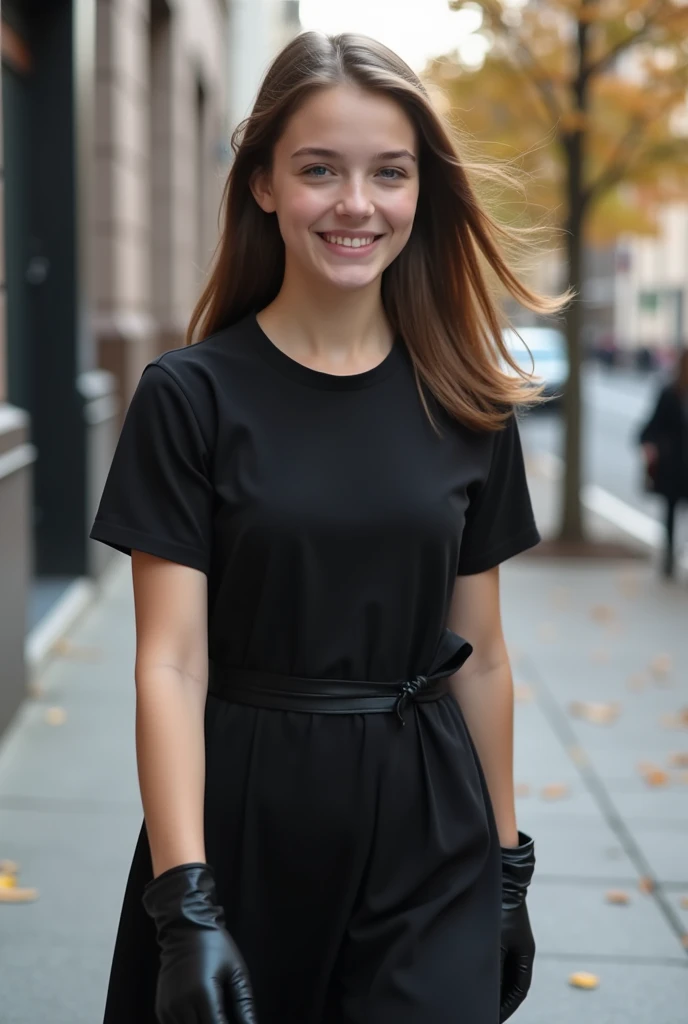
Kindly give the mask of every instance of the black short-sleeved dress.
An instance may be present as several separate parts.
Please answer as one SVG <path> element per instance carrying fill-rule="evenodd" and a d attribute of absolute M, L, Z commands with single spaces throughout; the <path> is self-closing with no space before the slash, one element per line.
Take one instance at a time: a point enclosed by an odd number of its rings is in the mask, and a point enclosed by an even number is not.
<path fill-rule="evenodd" d="M 275 347 L 252 316 L 198 344 L 166 353 L 147 366 L 130 406 L 91 536 L 125 552 L 138 549 L 205 572 L 209 589 L 208 656 L 230 683 L 234 671 L 349 682 L 409 680 L 470 649 L 445 627 L 456 575 L 480 573 L 538 542 L 515 418 L 498 433 L 476 433 L 454 422 L 429 398 L 440 437 L 422 407 L 408 354 L 400 340 L 379 366 L 354 376 L 332 376 L 302 366 Z M 498 1017 L 500 892 L 499 846 L 484 779 L 457 703 L 451 695 L 407 705 L 401 725 L 397 714 L 326 713 L 234 703 L 209 694 L 206 715 L 206 848 L 230 930 L 244 955 L 254 984 L 259 1024 L 496 1024 Z M 153 928 L 141 905 L 141 892 L 153 873 L 143 828 L 127 884 L 107 999 L 105 1024 L 153 1024 L 158 953 Z"/>

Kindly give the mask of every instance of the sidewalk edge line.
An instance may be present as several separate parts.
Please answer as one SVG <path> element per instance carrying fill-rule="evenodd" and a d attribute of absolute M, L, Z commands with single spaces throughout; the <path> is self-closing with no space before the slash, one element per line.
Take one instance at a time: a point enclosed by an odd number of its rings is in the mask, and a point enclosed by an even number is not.
<path fill-rule="evenodd" d="M 581 501 L 585 508 L 654 551 L 661 549 L 663 542 L 663 528 L 660 521 L 635 508 L 612 493 L 596 484 L 585 484 L 581 490 Z M 564 462 L 559 456 L 547 451 L 539 451 L 537 455 L 538 467 L 545 478 L 552 481 L 560 479 L 563 472 Z M 684 551 L 677 559 L 679 567 L 688 572 L 688 551 Z"/>
<path fill-rule="evenodd" d="M 26 635 L 24 648 L 27 671 L 30 678 L 50 659 L 53 647 L 76 623 L 81 616 L 93 603 L 96 598 L 107 590 L 113 580 L 122 570 L 122 565 L 118 560 L 114 560 L 104 570 L 98 579 L 83 577 L 74 580 L 55 604 L 32 630 Z"/>

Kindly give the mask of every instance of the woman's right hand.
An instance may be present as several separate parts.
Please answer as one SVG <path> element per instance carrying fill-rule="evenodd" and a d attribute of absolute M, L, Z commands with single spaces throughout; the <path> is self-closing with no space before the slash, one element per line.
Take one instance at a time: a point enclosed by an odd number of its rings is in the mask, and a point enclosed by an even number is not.
<path fill-rule="evenodd" d="M 217 902 L 214 881 L 210 867 L 202 863 L 191 863 L 172 868 L 149 883 L 143 894 L 144 907 L 155 923 L 161 952 L 156 1001 L 156 1014 L 161 1024 L 256 1024 L 254 1002 L 247 968 L 239 951 L 224 925 L 224 912 Z"/>

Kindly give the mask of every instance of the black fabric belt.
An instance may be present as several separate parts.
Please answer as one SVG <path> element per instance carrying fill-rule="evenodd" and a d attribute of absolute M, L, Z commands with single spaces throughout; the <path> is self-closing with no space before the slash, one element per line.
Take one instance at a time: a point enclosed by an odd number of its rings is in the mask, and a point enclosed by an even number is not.
<path fill-rule="evenodd" d="M 450 630 L 444 630 L 434 659 L 425 676 L 420 674 L 406 680 L 381 682 L 300 677 L 229 665 L 220 659 L 212 659 L 209 664 L 209 693 L 228 702 L 269 709 L 299 711 L 310 713 L 343 714 L 395 712 L 403 724 L 403 712 L 409 703 L 436 701 L 449 692 L 447 678 L 458 671 L 472 652 L 471 644 Z"/>

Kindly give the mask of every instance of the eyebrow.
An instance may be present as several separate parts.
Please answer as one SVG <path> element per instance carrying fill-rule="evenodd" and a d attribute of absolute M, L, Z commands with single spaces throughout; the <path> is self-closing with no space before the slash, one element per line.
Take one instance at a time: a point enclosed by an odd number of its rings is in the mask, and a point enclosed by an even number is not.
<path fill-rule="evenodd" d="M 292 159 L 308 156 L 318 157 L 326 159 L 340 159 L 343 155 L 335 151 L 324 148 L 316 147 L 304 147 L 292 154 Z M 416 157 L 409 151 L 405 149 L 377 153 L 373 158 L 375 160 L 396 160 L 404 158 L 408 158 L 416 163 Z"/>

